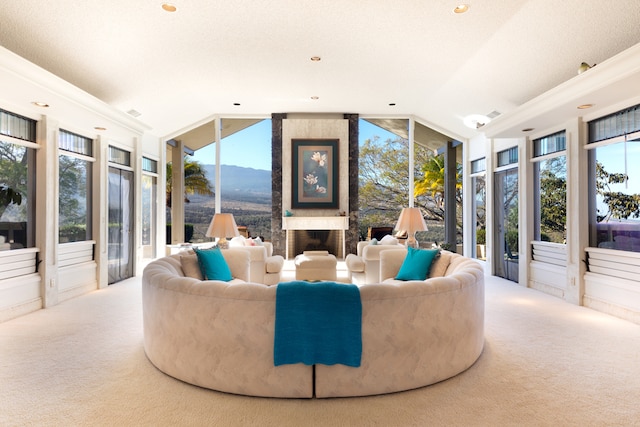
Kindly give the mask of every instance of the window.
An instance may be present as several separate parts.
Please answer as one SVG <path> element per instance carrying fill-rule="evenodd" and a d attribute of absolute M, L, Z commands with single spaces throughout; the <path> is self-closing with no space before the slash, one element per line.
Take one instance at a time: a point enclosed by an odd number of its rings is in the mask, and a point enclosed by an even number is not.
<path fill-rule="evenodd" d="M 157 206 L 157 161 L 144 157 L 142 159 L 142 167 L 143 171 L 142 175 L 141 198 L 142 236 L 143 258 L 155 258 L 155 245 Z"/>
<path fill-rule="evenodd" d="M 640 106 L 636 106 L 593 121 L 589 123 L 590 199 L 590 245 L 597 247 L 636 252 L 640 252 L 640 171 L 634 166 L 640 163 Z"/>
<path fill-rule="evenodd" d="M 59 242 L 62 243 L 91 240 L 91 183 L 93 158 L 91 157 L 93 140 L 64 130 L 60 130 L 59 139 Z"/>
<path fill-rule="evenodd" d="M 35 156 L 37 144 L 35 144 L 36 121 L 0 109 L 0 237 L 0 250 L 18 249 L 35 246 L 35 223 L 33 215 L 35 204 Z"/>
<path fill-rule="evenodd" d="M 471 161 L 471 174 L 474 174 L 487 171 L 486 170 L 486 159 L 484 158 L 483 158 Z"/>
<path fill-rule="evenodd" d="M 124 166 L 131 166 L 131 152 L 112 146 L 108 146 L 108 160 L 109 162 Z"/>
<path fill-rule="evenodd" d="M 497 166 L 500 167 L 510 165 L 518 162 L 518 147 L 513 147 L 506 150 L 501 151 L 497 153 Z"/>
<path fill-rule="evenodd" d="M 473 211 L 475 215 L 475 232 L 474 256 L 479 259 L 486 259 L 485 247 L 486 243 L 486 158 L 471 161 L 471 177 L 474 194 L 473 203 Z"/>
<path fill-rule="evenodd" d="M 567 181 L 566 166 L 566 133 L 562 131 L 533 141 L 534 147 L 534 160 L 535 222 L 534 239 L 556 243 L 566 243 L 566 185 Z"/>

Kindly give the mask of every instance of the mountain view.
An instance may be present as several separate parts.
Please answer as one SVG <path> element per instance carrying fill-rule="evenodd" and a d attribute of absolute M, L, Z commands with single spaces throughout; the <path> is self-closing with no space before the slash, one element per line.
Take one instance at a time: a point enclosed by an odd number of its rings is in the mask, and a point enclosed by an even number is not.
<path fill-rule="evenodd" d="M 238 226 L 246 226 L 252 237 L 260 236 L 267 240 L 271 239 L 271 171 L 227 165 L 221 165 L 221 212 L 232 213 Z M 192 242 L 209 241 L 205 234 L 208 226 L 215 212 L 215 200 L 213 196 L 188 195 L 190 203 L 185 204 L 185 224 L 192 224 L 194 228 Z M 215 165 L 202 165 L 210 182 L 215 186 Z"/>

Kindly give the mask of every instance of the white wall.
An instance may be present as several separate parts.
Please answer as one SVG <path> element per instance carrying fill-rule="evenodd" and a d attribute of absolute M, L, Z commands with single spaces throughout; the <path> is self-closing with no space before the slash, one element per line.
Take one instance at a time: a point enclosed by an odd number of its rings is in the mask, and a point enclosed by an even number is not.
<path fill-rule="evenodd" d="M 39 258 L 38 271 L 3 279 L 0 274 L 0 322 L 45 307 L 49 307 L 74 296 L 107 286 L 107 191 L 106 178 L 107 168 L 106 149 L 110 143 L 131 151 L 137 189 L 140 183 L 139 163 L 143 154 L 164 162 L 160 139 L 150 133 L 146 126 L 124 113 L 113 109 L 102 102 L 8 51 L 0 47 L 0 80 L 2 88 L 0 92 L 0 108 L 37 120 L 37 149 L 35 173 L 36 193 L 35 229 L 36 233 L 35 248 L 4 251 L 0 256 L 0 272 L 23 259 Z M 92 198 L 93 208 L 93 241 L 58 244 L 58 136 L 60 128 L 94 139 L 94 153 Z M 34 100 L 49 103 L 48 109 L 33 105 Z M 164 213 L 164 197 L 159 197 L 159 211 Z M 164 242 L 164 234 L 158 229 L 159 245 Z M 163 189 L 164 171 L 159 182 L 159 191 Z M 136 205 L 136 215 L 139 215 L 139 196 Z M 136 249 L 140 241 L 138 232 Z M 107 130 L 96 130 L 102 126 Z"/>

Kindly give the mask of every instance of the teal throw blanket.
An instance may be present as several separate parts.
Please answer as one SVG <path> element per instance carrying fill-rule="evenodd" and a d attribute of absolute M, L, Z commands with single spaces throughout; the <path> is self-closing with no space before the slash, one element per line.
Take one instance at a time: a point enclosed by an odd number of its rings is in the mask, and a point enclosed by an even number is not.
<path fill-rule="evenodd" d="M 361 325 L 362 309 L 359 291 L 357 285 L 331 282 L 318 282 L 294 281 L 277 284 L 274 348 L 274 365 L 302 363 L 307 365 L 320 364 L 330 365 L 339 364 L 355 367 L 360 366 L 362 350 L 362 336 Z"/>

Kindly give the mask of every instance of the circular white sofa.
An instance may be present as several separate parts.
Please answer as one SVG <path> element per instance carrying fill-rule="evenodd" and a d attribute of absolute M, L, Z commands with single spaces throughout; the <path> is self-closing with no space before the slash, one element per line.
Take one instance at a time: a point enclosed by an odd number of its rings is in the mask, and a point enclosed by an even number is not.
<path fill-rule="evenodd" d="M 274 366 L 275 303 L 277 287 L 254 283 L 206 281 L 185 277 L 179 254 L 155 260 L 145 268 L 142 287 L 143 301 L 144 347 L 149 360 L 160 370 L 183 381 L 215 390 L 246 395 L 302 398 L 376 395 L 417 388 L 445 380 L 469 368 L 480 357 L 484 342 L 484 274 L 479 262 L 454 254 L 444 253 L 435 261 L 432 271 L 444 271 L 443 277 L 431 277 L 424 281 L 397 282 L 391 278 L 387 282 L 359 286 L 362 306 L 362 354 L 360 367 L 294 364 Z M 381 257 L 381 270 L 387 274 L 405 256 L 403 251 L 386 251 L 392 255 Z M 225 259 L 234 255 L 225 251 Z"/>

